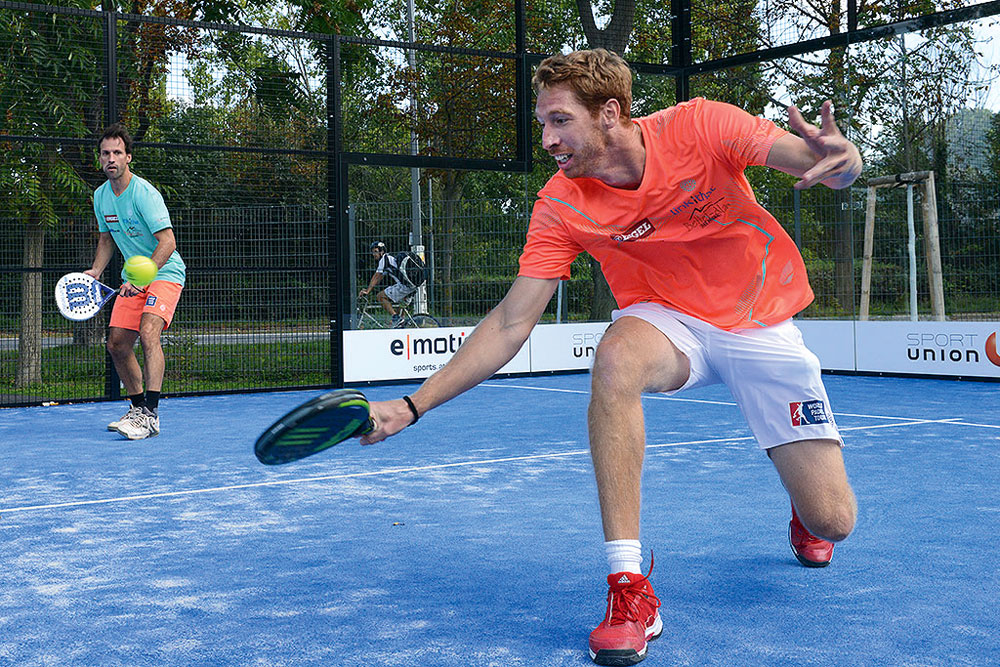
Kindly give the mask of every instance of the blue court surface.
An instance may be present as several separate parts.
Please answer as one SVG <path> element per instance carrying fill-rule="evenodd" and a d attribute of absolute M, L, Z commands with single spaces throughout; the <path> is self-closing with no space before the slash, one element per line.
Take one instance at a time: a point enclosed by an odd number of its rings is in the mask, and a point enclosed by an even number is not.
<path fill-rule="evenodd" d="M 251 452 L 255 437 L 283 413 L 319 391 L 167 399 L 161 405 L 162 436 L 131 443 L 104 428 L 126 410 L 122 402 L 0 410 L 0 664 L 19 666 L 253 665 L 258 666 L 349 665 L 451 666 L 588 665 L 587 635 L 604 615 L 606 565 L 585 424 L 589 375 L 491 380 L 423 417 L 417 426 L 371 448 L 352 441 L 303 461 L 277 467 L 260 466 Z M 847 442 L 846 462 L 859 502 L 859 525 L 825 570 L 799 567 L 787 545 L 788 500 L 771 465 L 748 436 L 747 427 L 724 387 L 704 388 L 677 398 L 646 397 L 648 446 L 644 482 L 643 545 L 656 553 L 651 581 L 662 600 L 663 636 L 651 644 L 645 665 L 982 665 L 1000 661 L 998 535 L 1000 524 L 1000 385 L 988 383 L 916 379 L 825 376 L 835 412 Z M 396 398 L 414 387 L 366 388 L 372 399 Z"/>

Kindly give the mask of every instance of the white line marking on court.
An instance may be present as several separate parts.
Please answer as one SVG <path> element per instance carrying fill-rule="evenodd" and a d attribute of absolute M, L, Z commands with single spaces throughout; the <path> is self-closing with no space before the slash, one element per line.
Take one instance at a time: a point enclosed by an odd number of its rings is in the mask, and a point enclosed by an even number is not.
<path fill-rule="evenodd" d="M 519 385 L 508 385 L 488 383 L 482 383 L 482 386 L 487 386 L 499 388 L 510 388 L 543 391 L 578 394 L 589 395 L 590 391 L 566 389 L 547 388 Z M 651 394 L 643 394 L 643 398 L 663 400 L 731 406 L 736 406 L 736 402 L 728 402 L 698 399 L 693 399 Z"/>
<path fill-rule="evenodd" d="M 710 400 L 685 398 L 658 394 L 643 394 L 643 398 L 647 399 L 686 402 L 730 406 L 738 406 L 735 402 L 716 401 Z M 482 383 L 482 386 L 488 386 L 502 388 L 509 388 L 567 393 L 584 394 L 589 395 L 590 391 L 536 387 L 525 385 L 511 385 L 491 383 Z M 899 420 L 911 420 L 917 423 L 926 423 L 926 421 L 909 417 L 863 414 L 834 412 L 835 416 Z"/>
<path fill-rule="evenodd" d="M 947 418 L 945 419 L 935 419 L 913 420 L 892 424 L 883 424 L 868 426 L 859 426 L 838 428 L 838 430 L 843 431 L 872 430 L 876 429 L 891 428 L 901 426 L 910 426 L 915 425 L 936 423 L 947 424 L 952 424 L 957 422 L 957 418 Z"/>
<path fill-rule="evenodd" d="M 959 418 L 951 422 L 959 425 L 977 427 L 981 428 L 985 428 L 1000 429 L 1000 425 L 975 423 L 965 421 Z"/>
<path fill-rule="evenodd" d="M 562 452 L 478 460 L 352 473 L 330 475 L 223 486 L 200 489 L 155 493 L 140 494 L 110 498 L 5 508 L 0 508 L 0 516 L 6 513 L 98 505 L 141 500 L 189 496 L 217 492 L 346 479 L 350 479 L 490 464 L 559 458 L 589 454 L 589 449 Z M 752 440 L 753 436 L 730 437 L 655 444 L 647 444 L 647 449 L 654 449 L 726 442 Z M 953 420 L 924 420 L 889 424 L 846 428 L 840 430 L 855 430 L 878 429 L 899 426 L 910 426 L 926 423 L 953 423 Z"/>

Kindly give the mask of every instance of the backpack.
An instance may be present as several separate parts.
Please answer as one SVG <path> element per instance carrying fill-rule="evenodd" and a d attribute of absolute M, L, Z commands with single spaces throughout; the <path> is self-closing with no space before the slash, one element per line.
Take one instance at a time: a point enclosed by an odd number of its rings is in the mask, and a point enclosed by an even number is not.
<path fill-rule="evenodd" d="M 415 253 L 411 251 L 403 251 L 393 254 L 396 264 L 397 273 L 400 278 L 402 283 L 408 287 L 415 288 L 423 284 L 426 279 L 426 266 L 423 260 Z"/>

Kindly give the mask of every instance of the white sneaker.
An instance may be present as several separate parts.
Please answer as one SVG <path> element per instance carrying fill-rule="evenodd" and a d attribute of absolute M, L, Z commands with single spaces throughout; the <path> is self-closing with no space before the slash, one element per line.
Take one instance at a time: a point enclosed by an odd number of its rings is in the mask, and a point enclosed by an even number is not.
<path fill-rule="evenodd" d="M 148 415 L 148 425 L 150 432 L 148 437 L 153 437 L 159 435 L 160 431 L 159 420 L 158 413 L 155 413 L 147 411 Z"/>
<path fill-rule="evenodd" d="M 107 430 L 112 432 L 117 431 L 120 423 L 126 420 L 131 418 L 136 412 L 141 412 L 141 408 L 132 405 L 123 417 L 116 421 L 110 422 L 107 426 Z"/>
<path fill-rule="evenodd" d="M 138 412 L 127 418 L 123 418 L 120 422 L 116 430 L 120 434 L 131 440 L 137 440 L 155 436 L 160 433 L 158 416 L 145 408 L 141 408 Z"/>

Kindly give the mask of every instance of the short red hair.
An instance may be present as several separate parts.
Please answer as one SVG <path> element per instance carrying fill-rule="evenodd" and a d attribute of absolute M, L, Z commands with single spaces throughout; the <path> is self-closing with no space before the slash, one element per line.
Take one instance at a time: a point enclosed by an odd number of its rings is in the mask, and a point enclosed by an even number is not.
<path fill-rule="evenodd" d="M 536 94 L 546 88 L 559 85 L 567 85 L 591 113 L 596 116 L 600 108 L 610 99 L 617 99 L 620 107 L 619 119 L 626 124 L 631 118 L 632 88 L 632 73 L 627 63 L 618 55 L 602 48 L 590 50 L 580 50 L 565 54 L 558 54 L 548 57 L 540 63 L 532 79 L 532 86 Z"/>

